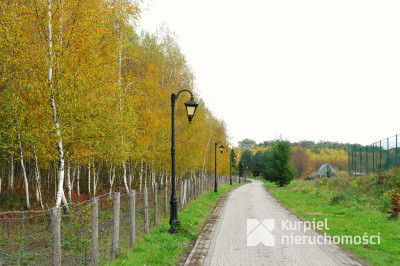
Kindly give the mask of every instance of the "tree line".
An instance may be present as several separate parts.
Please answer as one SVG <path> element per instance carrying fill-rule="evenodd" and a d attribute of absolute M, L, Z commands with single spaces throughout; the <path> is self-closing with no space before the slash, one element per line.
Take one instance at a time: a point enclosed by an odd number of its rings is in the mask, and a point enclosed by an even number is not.
<path fill-rule="evenodd" d="M 173 33 L 165 26 L 160 27 L 156 33 L 139 32 L 136 25 L 141 13 L 140 5 L 127 0 L 38 0 L 20 1 L 1 1 L 0 6 L 0 191 L 7 189 L 11 193 L 24 194 L 25 208 L 38 207 L 67 205 L 74 197 L 91 196 L 97 193 L 120 190 L 128 191 L 134 186 L 141 186 L 151 182 L 167 182 L 170 175 L 170 156 L 171 116 L 170 95 L 182 89 L 192 90 L 199 105 L 192 123 L 188 123 L 182 95 L 177 103 L 176 126 L 177 174 L 182 178 L 213 172 L 213 142 L 220 140 L 229 145 L 225 123 L 214 116 L 199 97 L 194 85 L 194 74 Z M 229 156 L 226 152 L 225 156 L 218 156 L 219 174 L 229 173 Z"/>
<path fill-rule="evenodd" d="M 290 162 L 292 150 L 290 142 L 281 140 L 276 140 L 270 149 L 263 151 L 259 150 L 254 154 L 248 149 L 244 150 L 241 156 L 238 166 L 240 177 L 251 171 L 254 176 L 259 176 L 261 175 L 268 180 L 276 183 L 281 187 L 289 184 L 295 175 L 295 171 Z"/>
<path fill-rule="evenodd" d="M 307 178 L 319 169 L 323 164 L 328 163 L 337 171 L 348 172 L 348 145 L 334 142 L 323 141 L 316 143 L 312 141 L 302 141 L 292 143 L 288 141 L 282 141 L 285 142 L 290 155 L 288 159 L 294 171 L 294 178 L 301 179 Z M 245 139 L 239 142 L 239 147 L 240 161 L 243 165 L 239 172 L 243 174 L 251 174 L 254 176 L 268 176 L 267 169 L 271 160 L 273 152 L 278 144 L 281 145 L 282 140 L 275 140 L 267 141 L 257 144 L 256 141 L 249 139 Z"/>

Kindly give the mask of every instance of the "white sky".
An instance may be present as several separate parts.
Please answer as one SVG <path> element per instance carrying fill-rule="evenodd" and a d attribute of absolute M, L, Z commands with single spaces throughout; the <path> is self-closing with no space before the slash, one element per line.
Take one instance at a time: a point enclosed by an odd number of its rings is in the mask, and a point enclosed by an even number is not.
<path fill-rule="evenodd" d="M 367 144 L 399 133 L 400 111 L 400 0 L 394 0 L 186 0 L 152 0 L 152 5 L 142 15 L 140 26 L 154 33 L 157 26 L 164 22 L 179 37 L 178 41 L 196 76 L 196 87 L 206 104 L 216 116 L 226 122 L 233 144 L 244 138 L 250 138 L 259 142 L 273 139 L 282 134 L 283 138 L 293 141 L 304 140 L 323 140 Z"/>

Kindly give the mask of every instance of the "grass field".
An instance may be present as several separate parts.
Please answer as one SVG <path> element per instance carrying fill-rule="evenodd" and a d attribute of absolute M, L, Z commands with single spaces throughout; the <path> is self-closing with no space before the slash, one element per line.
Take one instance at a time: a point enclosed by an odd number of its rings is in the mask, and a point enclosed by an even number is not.
<path fill-rule="evenodd" d="M 383 186 L 375 183 L 375 179 L 380 177 L 370 177 L 360 177 L 366 179 L 342 178 L 321 179 L 310 181 L 294 181 L 286 187 L 281 188 L 273 183 L 266 181 L 265 184 L 269 192 L 273 196 L 294 213 L 303 219 L 311 221 L 315 218 L 316 221 L 323 221 L 327 218 L 329 230 L 322 231 L 328 235 L 335 236 L 349 236 L 380 235 L 380 244 L 343 244 L 342 246 L 355 253 L 375 265 L 400 265 L 400 222 L 395 220 L 388 219 L 390 207 L 390 196 L 393 189 L 388 186 Z"/>
<path fill-rule="evenodd" d="M 130 250 L 126 250 L 119 255 L 117 260 L 112 263 L 112 265 L 176 265 L 183 254 L 187 254 L 190 245 L 201 233 L 206 222 L 210 216 L 220 198 L 228 191 L 234 187 L 240 186 L 236 182 L 231 186 L 228 184 L 220 187 L 217 193 L 213 191 L 209 191 L 200 196 L 194 201 L 187 205 L 178 215 L 180 226 L 179 233 L 172 235 L 167 232 L 169 228 L 169 219 L 162 220 L 158 226 L 150 233 L 137 241 L 136 245 Z"/>

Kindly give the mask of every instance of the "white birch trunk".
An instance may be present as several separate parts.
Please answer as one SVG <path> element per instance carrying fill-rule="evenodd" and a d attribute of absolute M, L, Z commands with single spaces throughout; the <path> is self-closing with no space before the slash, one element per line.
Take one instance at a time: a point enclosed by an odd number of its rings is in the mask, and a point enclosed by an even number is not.
<path fill-rule="evenodd" d="M 90 195 L 91 191 L 91 164 L 89 161 L 88 166 L 88 192 Z"/>
<path fill-rule="evenodd" d="M 112 191 L 115 178 L 115 167 L 113 167 L 112 163 L 111 166 L 109 174 L 110 188 L 109 192 L 111 195 L 113 191 Z"/>
<path fill-rule="evenodd" d="M 50 176 L 51 168 L 50 164 L 51 165 L 50 163 L 48 167 L 47 170 L 47 193 L 50 193 Z"/>
<path fill-rule="evenodd" d="M 21 139 L 20 134 L 18 121 L 17 120 L 18 128 L 18 138 L 20 153 L 20 159 L 23 176 L 24 180 L 24 184 L 26 197 L 26 206 L 28 210 L 30 209 L 29 194 L 29 186 L 26 171 L 23 157 L 23 153 Z"/>
<path fill-rule="evenodd" d="M 145 175 L 144 182 L 144 186 L 147 186 L 147 180 L 148 172 L 147 174 L 148 171 L 147 164 L 145 164 Z"/>
<path fill-rule="evenodd" d="M 94 168 L 93 178 L 93 195 L 95 198 L 96 194 L 97 187 L 98 181 L 98 176 L 95 166 L 94 162 L 93 164 L 93 170 Z"/>
<path fill-rule="evenodd" d="M 96 195 L 97 183 L 97 174 L 96 171 L 93 175 L 93 197 L 97 196 Z"/>
<path fill-rule="evenodd" d="M 52 113 L 58 140 L 57 144 L 58 152 L 58 167 L 57 176 L 58 182 L 56 196 L 56 207 L 59 208 L 64 194 L 63 188 L 64 182 L 64 173 L 65 175 L 64 166 L 64 156 L 63 145 L 60 127 L 59 118 L 57 114 L 57 110 L 56 106 L 54 90 L 53 85 L 53 63 L 54 59 L 53 50 L 52 13 L 52 9 L 51 0 L 48 0 L 48 29 L 49 33 L 48 40 L 49 56 L 48 79 L 48 85 L 50 93 L 50 102 L 52 109 Z M 65 207 L 68 208 L 68 206 Z"/>
<path fill-rule="evenodd" d="M 151 185 L 153 188 L 155 181 L 155 175 L 154 164 L 154 160 L 152 160 L 152 166 L 150 175 L 151 175 L 150 177 L 151 181 Z"/>
<path fill-rule="evenodd" d="M 33 146 L 34 151 L 35 167 L 35 174 L 36 180 L 35 178 L 36 184 L 36 188 L 35 192 L 36 196 L 36 201 L 39 202 L 43 210 L 44 208 L 42 200 L 41 185 L 41 179 L 40 170 L 38 162 L 37 154 L 36 153 L 35 146 Z"/>
<path fill-rule="evenodd" d="M 99 176 L 96 171 L 96 169 L 93 175 L 93 195 L 96 196 L 97 186 L 97 185 L 99 181 Z"/>
<path fill-rule="evenodd" d="M 37 153 L 36 155 L 35 144 L 33 147 L 33 151 L 35 162 L 35 198 L 36 202 L 39 202 L 39 184 L 38 186 L 40 176 L 40 172 L 38 164 Z"/>
<path fill-rule="evenodd" d="M 129 193 L 129 189 L 127 183 L 127 175 L 126 164 L 124 160 L 122 164 L 123 168 L 123 180 L 125 188 L 127 191 L 127 193 Z"/>
<path fill-rule="evenodd" d="M 93 160 L 93 197 L 97 196 L 96 195 L 96 174 L 97 176 L 96 172 L 94 160 L 94 157 Z"/>
<path fill-rule="evenodd" d="M 12 153 L 11 156 L 10 174 L 9 179 L 9 190 L 12 194 L 13 190 L 14 174 L 14 153 Z"/>
<path fill-rule="evenodd" d="M 133 188 L 132 187 L 133 175 L 132 165 L 130 163 L 128 168 L 129 170 L 128 176 L 129 178 L 129 189 Z"/>
<path fill-rule="evenodd" d="M 80 165 L 78 165 L 77 174 L 77 192 L 80 197 L 80 182 L 79 184 L 80 178 Z"/>
<path fill-rule="evenodd" d="M 64 190 L 62 190 L 62 195 L 61 200 L 63 204 L 63 208 L 65 213 L 68 213 L 69 209 L 68 203 L 65 196 Z"/>
<path fill-rule="evenodd" d="M 72 194 L 71 196 L 72 192 L 71 184 L 70 169 L 70 162 L 69 158 L 68 159 L 67 166 L 67 187 L 68 197 L 68 201 L 71 202 L 72 200 Z M 70 157 L 68 155 L 68 154 L 67 152 L 67 157 Z"/>
<path fill-rule="evenodd" d="M 140 181 L 139 179 L 140 183 L 140 191 L 142 191 L 142 185 L 143 171 L 143 159 L 141 159 L 141 163 L 140 176 Z"/>

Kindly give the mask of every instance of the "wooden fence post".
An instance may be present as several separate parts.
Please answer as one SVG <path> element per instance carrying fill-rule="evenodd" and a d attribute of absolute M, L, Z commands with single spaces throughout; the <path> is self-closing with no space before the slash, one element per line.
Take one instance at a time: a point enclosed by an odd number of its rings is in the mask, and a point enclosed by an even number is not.
<path fill-rule="evenodd" d="M 157 226 L 158 224 L 158 187 L 156 182 L 154 192 L 154 226 Z"/>
<path fill-rule="evenodd" d="M 52 219 L 54 227 L 53 228 L 53 260 L 52 264 L 53 266 L 57 265 L 61 265 L 61 227 L 60 229 L 61 223 L 61 213 L 59 208 L 55 207 L 52 210 Z"/>
<path fill-rule="evenodd" d="M 197 192 L 198 188 L 197 190 L 198 183 L 198 179 L 196 178 L 194 178 L 194 199 L 198 198 L 197 197 L 197 193 L 198 191 Z"/>
<path fill-rule="evenodd" d="M 183 207 L 184 195 L 183 197 L 184 193 L 184 184 L 182 180 L 180 183 L 180 199 L 181 203 L 180 205 L 180 209 L 184 208 Z"/>
<path fill-rule="evenodd" d="M 169 184 L 165 183 L 164 194 L 164 212 L 167 213 L 168 211 L 168 192 L 167 194 L 168 190 L 168 185 Z"/>
<path fill-rule="evenodd" d="M 188 179 L 187 178 L 187 182 L 185 187 L 186 189 L 186 203 L 189 203 L 191 199 L 191 183 L 190 181 L 192 180 Z"/>
<path fill-rule="evenodd" d="M 111 258 L 113 261 L 116 257 L 118 249 L 119 235 L 119 230 L 120 210 L 120 193 L 118 192 L 114 192 L 113 195 L 113 234 L 112 243 Z"/>
<path fill-rule="evenodd" d="M 144 189 L 144 228 L 145 234 L 148 234 L 149 232 L 149 227 L 148 210 L 148 195 L 147 186 L 145 186 Z"/>
<path fill-rule="evenodd" d="M 92 201 L 92 232 L 91 251 L 91 265 L 98 265 L 98 197 L 94 197 Z"/>
<path fill-rule="evenodd" d="M 130 209 L 130 215 L 129 213 L 130 219 L 130 247 L 132 248 L 135 244 L 135 227 L 136 211 L 135 213 L 136 207 L 136 192 L 137 191 L 133 190 L 129 193 Z"/>

